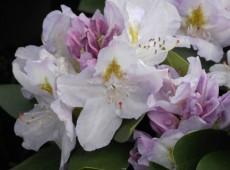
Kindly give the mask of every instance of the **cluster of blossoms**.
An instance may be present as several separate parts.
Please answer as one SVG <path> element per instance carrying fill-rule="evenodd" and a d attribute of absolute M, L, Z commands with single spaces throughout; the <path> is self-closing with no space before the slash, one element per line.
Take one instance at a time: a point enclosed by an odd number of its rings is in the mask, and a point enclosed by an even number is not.
<path fill-rule="evenodd" d="M 170 169 L 174 169 L 175 165 L 172 158 L 172 150 L 177 140 L 190 131 L 209 128 L 216 128 L 224 130 L 230 129 L 230 92 L 219 97 L 219 85 L 225 85 L 230 87 L 228 78 L 229 66 L 219 64 L 212 67 L 209 75 L 202 69 L 199 57 L 188 57 L 189 67 L 186 75 L 182 76 L 171 67 L 162 63 L 166 58 L 169 51 L 176 47 L 192 47 L 197 50 L 199 55 L 207 60 L 220 61 L 223 56 L 222 48 L 230 45 L 230 30 L 230 17 L 228 9 L 229 3 L 224 1 L 198 0 L 193 1 L 177 0 L 147 0 L 143 3 L 137 0 L 107 0 L 105 6 L 103 15 L 98 10 L 90 19 L 83 14 L 76 16 L 69 7 L 62 5 L 62 11 L 53 11 L 44 19 L 42 36 L 43 46 L 34 46 L 20 47 L 16 53 L 16 58 L 13 63 L 13 72 L 19 83 L 23 86 L 22 91 L 23 95 L 29 99 L 36 98 L 37 103 L 31 111 L 25 113 L 21 113 L 15 125 L 15 133 L 24 139 L 23 146 L 28 149 L 38 150 L 46 141 L 55 141 L 62 151 L 60 170 L 64 167 L 77 140 L 86 151 L 92 151 L 107 146 L 124 119 L 137 119 L 147 113 L 152 129 L 156 132 L 158 137 L 153 138 L 144 132 L 134 131 L 135 146 L 130 152 L 129 163 L 137 170 L 147 169 L 150 161 L 160 164 Z M 78 107 L 83 108 L 75 124 L 72 119 L 72 111 Z"/>

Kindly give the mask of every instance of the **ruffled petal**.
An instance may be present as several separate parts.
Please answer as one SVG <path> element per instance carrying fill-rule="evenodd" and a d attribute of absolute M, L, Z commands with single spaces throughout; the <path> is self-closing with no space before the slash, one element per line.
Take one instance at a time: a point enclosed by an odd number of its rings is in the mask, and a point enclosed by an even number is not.
<path fill-rule="evenodd" d="M 222 59 L 223 55 L 223 50 L 221 46 L 217 44 L 211 43 L 203 39 L 197 38 L 191 38 L 190 41 L 193 46 L 194 49 L 199 51 L 197 53 L 197 54 L 202 57 L 204 57 L 207 61 L 211 60 L 215 62 L 219 62 Z"/>

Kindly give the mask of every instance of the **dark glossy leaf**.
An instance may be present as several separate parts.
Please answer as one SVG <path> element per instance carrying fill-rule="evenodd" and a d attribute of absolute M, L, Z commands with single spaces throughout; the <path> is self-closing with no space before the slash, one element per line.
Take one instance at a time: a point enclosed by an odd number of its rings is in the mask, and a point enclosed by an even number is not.
<path fill-rule="evenodd" d="M 173 51 L 175 52 L 186 60 L 189 57 L 194 56 L 192 57 L 197 57 L 197 51 L 196 51 L 191 48 L 190 49 L 188 48 L 174 48 Z M 215 62 L 211 61 L 207 61 L 202 57 L 200 57 L 201 62 L 202 64 L 202 68 L 206 70 L 207 72 L 209 71 L 209 67 L 215 64 Z M 226 54 L 225 55 L 226 57 Z"/>
<path fill-rule="evenodd" d="M 210 153 L 204 156 L 200 161 L 197 166 L 196 170 L 230 170 L 230 152 L 229 150 L 227 151 L 219 151 Z"/>
<path fill-rule="evenodd" d="M 133 133 L 137 125 L 140 123 L 144 116 L 143 116 L 137 120 L 133 119 L 125 120 L 123 120 L 122 124 L 118 130 L 116 132 L 114 136 L 114 140 L 121 143 L 128 141 L 130 137 Z"/>
<path fill-rule="evenodd" d="M 102 13 L 103 11 L 103 9 L 105 5 L 105 0 L 81 0 L 79 5 L 78 10 L 89 13 L 93 14 L 98 8 Z"/>
<path fill-rule="evenodd" d="M 173 51 L 175 52 L 187 61 L 187 58 L 193 56 L 191 57 L 196 57 L 197 55 L 197 51 L 196 51 L 191 48 L 174 48 Z"/>
<path fill-rule="evenodd" d="M 149 165 L 149 170 L 168 170 L 168 169 L 154 162 L 150 162 Z"/>
<path fill-rule="evenodd" d="M 13 117 L 16 118 L 18 117 L 19 112 L 23 112 L 31 110 L 33 108 L 34 102 L 27 100 L 29 99 L 24 98 L 22 94 L 21 93 L 21 86 L 16 84 L 10 84 L 8 85 L 0 85 L 0 106 L 8 113 Z"/>
<path fill-rule="evenodd" d="M 189 65 L 187 61 L 185 60 L 180 56 L 176 53 L 172 51 L 170 51 L 169 50 L 168 55 L 167 57 L 163 63 L 171 66 L 177 71 L 180 76 L 182 76 L 186 75 L 187 71 L 188 71 L 188 67 Z"/>
<path fill-rule="evenodd" d="M 184 136 L 178 141 L 174 147 L 173 154 L 174 158 L 177 168 L 177 170 L 192 170 L 196 169 L 196 167 L 201 158 L 205 155 L 211 152 L 221 150 L 225 150 L 229 147 L 230 139 L 228 135 L 224 132 L 223 131 L 207 129 L 208 130 L 203 130 L 192 132 Z"/>
<path fill-rule="evenodd" d="M 21 163 L 12 169 L 13 170 L 50 170 L 59 169 L 61 153 L 59 149 L 56 145 L 52 145 L 42 149 L 37 153 Z"/>
<path fill-rule="evenodd" d="M 69 170 L 87 170 L 92 169 L 107 170 L 111 169 L 112 170 L 119 170 L 126 169 L 128 166 L 129 151 L 133 146 L 128 143 L 122 144 L 117 143 L 113 142 L 106 147 L 91 152 L 87 152 L 82 149 L 83 148 L 77 147 L 76 148 L 73 154 L 70 159 L 69 164 Z"/>

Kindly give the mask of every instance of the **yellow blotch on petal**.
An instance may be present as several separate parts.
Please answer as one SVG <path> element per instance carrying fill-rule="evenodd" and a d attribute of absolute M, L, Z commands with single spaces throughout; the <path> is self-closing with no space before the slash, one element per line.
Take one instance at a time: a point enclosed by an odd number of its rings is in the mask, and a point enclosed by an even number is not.
<path fill-rule="evenodd" d="M 131 44 L 136 44 L 138 41 L 139 32 L 138 29 L 135 28 L 131 26 L 129 28 L 129 32 L 131 36 Z"/>
<path fill-rule="evenodd" d="M 44 83 L 40 84 L 41 89 L 49 93 L 49 94 L 53 94 L 53 91 L 52 86 L 51 86 L 47 77 L 44 78 Z"/>
<path fill-rule="evenodd" d="M 191 14 L 187 20 L 186 23 L 187 26 L 191 25 L 195 27 L 200 28 L 206 24 L 206 22 L 203 10 L 200 4 L 197 8 L 192 10 Z"/>
<path fill-rule="evenodd" d="M 107 66 L 105 73 L 103 77 L 104 81 L 108 81 L 111 77 L 112 73 L 113 74 L 119 79 L 122 79 L 124 75 L 124 73 L 123 73 L 119 64 L 116 58 L 114 58 L 111 63 Z"/>
<path fill-rule="evenodd" d="M 173 158 L 173 152 L 172 148 L 169 148 L 167 149 L 168 153 L 168 159 L 173 162 L 175 162 Z"/>

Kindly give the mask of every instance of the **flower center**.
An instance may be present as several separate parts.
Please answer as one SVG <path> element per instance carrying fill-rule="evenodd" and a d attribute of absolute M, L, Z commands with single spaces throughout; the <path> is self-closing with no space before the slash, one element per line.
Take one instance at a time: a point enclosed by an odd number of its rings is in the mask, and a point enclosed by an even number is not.
<path fill-rule="evenodd" d="M 53 91 L 52 86 L 51 86 L 47 77 L 44 78 L 44 83 L 40 84 L 41 89 L 47 92 L 52 95 L 53 93 Z"/>
<path fill-rule="evenodd" d="M 114 103 L 116 104 L 119 110 L 123 109 L 122 108 L 122 105 L 124 101 L 129 95 L 127 92 L 128 88 L 127 90 L 128 87 L 124 87 L 121 85 L 117 85 L 113 84 L 108 86 L 106 91 L 105 94 L 108 99 L 108 102 L 109 104 Z"/>
<path fill-rule="evenodd" d="M 112 74 L 114 74 L 118 79 L 122 79 L 124 75 L 124 73 L 123 73 L 119 64 L 120 63 L 118 63 L 116 58 L 114 58 L 111 63 L 107 66 L 106 70 L 103 76 L 104 81 L 106 81 L 110 80 Z"/>
<path fill-rule="evenodd" d="M 186 22 L 186 25 L 187 27 L 191 25 L 191 26 L 196 27 L 199 29 L 200 28 L 206 24 L 206 22 L 203 10 L 200 4 L 198 7 L 192 10 L 191 14 L 188 18 Z"/>

